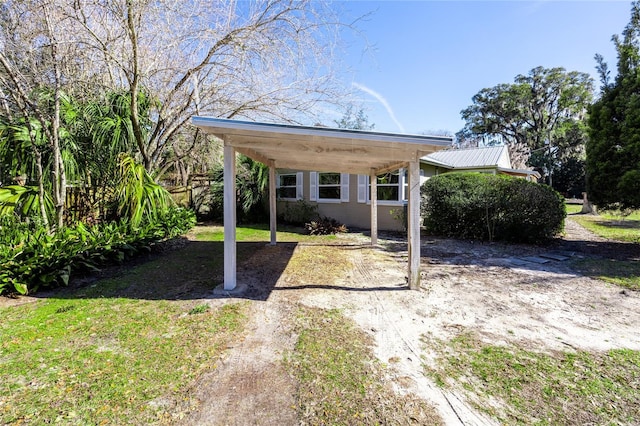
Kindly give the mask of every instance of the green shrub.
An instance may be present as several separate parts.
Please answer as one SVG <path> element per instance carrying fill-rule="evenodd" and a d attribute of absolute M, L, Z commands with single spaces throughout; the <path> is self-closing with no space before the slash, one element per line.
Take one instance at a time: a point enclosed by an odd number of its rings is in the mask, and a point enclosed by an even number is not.
<path fill-rule="evenodd" d="M 14 218 L 7 216 L 0 219 L 0 294 L 16 292 L 23 294 L 67 284 L 72 276 L 97 270 L 101 267 L 121 262 L 141 252 L 149 252 L 157 242 L 183 234 L 195 225 L 195 216 L 193 212 L 180 208 L 172 208 L 158 216 L 154 221 L 145 220 L 138 226 L 133 227 L 129 221 L 107 223 L 88 227 L 82 224 L 64 228 L 53 234 L 48 234 L 45 228 L 19 222 Z"/>
<path fill-rule="evenodd" d="M 347 227 L 334 219 L 325 217 L 324 218 L 318 219 L 305 224 L 305 228 L 309 233 L 309 235 L 329 235 L 339 233 L 344 233 L 348 231 Z"/>
<path fill-rule="evenodd" d="M 317 204 L 312 204 L 303 199 L 299 199 L 294 203 L 285 201 L 283 211 L 280 217 L 283 222 L 295 225 L 303 225 L 319 218 L 318 208 Z"/>
<path fill-rule="evenodd" d="M 565 216 L 564 201 L 560 194 L 547 185 L 539 184 L 510 176 L 475 173 L 447 173 L 430 179 L 422 185 L 422 213 L 426 229 L 435 234 L 451 237 L 473 239 L 536 243 L 550 239 L 562 230 Z"/>

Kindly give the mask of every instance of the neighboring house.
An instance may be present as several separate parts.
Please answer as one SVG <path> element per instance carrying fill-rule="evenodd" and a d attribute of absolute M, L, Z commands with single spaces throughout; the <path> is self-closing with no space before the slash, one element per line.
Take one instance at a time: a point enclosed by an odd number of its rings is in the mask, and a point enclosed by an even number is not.
<path fill-rule="evenodd" d="M 369 176 L 319 172 L 302 172 L 295 170 L 279 169 L 276 182 L 278 197 L 278 212 L 282 212 L 286 203 L 296 202 L 302 199 L 317 206 L 320 215 L 335 219 L 351 228 L 361 228 L 368 229 L 370 225 L 370 191 Z M 503 173 L 527 178 L 534 181 L 540 176 L 536 171 L 512 169 L 507 148 L 501 146 L 472 149 L 439 151 L 421 158 L 421 184 L 430 177 L 450 171 L 472 171 L 496 174 Z M 378 227 L 382 230 L 403 230 L 403 212 L 406 205 L 408 192 L 406 171 L 401 169 L 378 176 Z"/>
<path fill-rule="evenodd" d="M 540 178 L 540 174 L 534 170 L 520 169 L 516 169 L 512 168 L 507 146 L 492 146 L 488 147 L 439 151 L 421 158 L 421 168 L 425 173 L 425 180 L 432 176 L 451 171 L 459 171 L 480 172 L 494 174 L 505 174 L 519 177 L 536 182 Z"/>

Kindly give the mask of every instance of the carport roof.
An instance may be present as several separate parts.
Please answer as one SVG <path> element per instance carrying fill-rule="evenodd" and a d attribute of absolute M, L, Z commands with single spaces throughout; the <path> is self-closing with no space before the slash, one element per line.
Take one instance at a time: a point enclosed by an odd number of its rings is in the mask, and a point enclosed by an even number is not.
<path fill-rule="evenodd" d="M 451 137 L 399 134 L 367 131 L 252 122 L 196 116 L 192 118 L 192 123 L 207 133 L 212 134 L 224 140 L 225 145 L 232 146 L 237 151 L 264 163 L 277 168 L 304 170 L 327 171 L 368 175 L 373 171 L 378 174 L 403 167 L 409 162 L 418 161 L 421 157 L 450 146 L 453 142 Z"/>

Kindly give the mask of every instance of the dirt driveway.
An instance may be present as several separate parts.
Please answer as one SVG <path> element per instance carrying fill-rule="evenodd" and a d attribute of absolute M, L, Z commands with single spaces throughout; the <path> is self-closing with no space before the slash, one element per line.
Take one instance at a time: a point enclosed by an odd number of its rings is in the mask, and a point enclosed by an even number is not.
<path fill-rule="evenodd" d="M 571 269 L 571 261 L 608 249 L 627 259 L 640 255 L 636 246 L 609 246 L 568 219 L 566 238 L 550 248 L 465 242 L 442 239 L 422 239 L 422 284 L 420 292 L 406 290 L 406 246 L 401 239 L 383 238 L 377 248 L 369 248 L 364 237 L 346 236 L 330 249 L 334 257 L 310 263 L 307 273 L 291 272 L 291 265 L 274 264 L 274 259 L 314 258 L 321 246 L 302 244 L 291 246 L 264 247 L 250 258 L 241 260 L 238 280 L 249 285 L 251 320 L 246 338 L 230 350 L 220 368 L 206 377 L 197 385 L 200 410 L 185 420 L 184 424 L 247 424 L 276 425 L 299 424 L 294 407 L 295 385 L 282 367 L 283 355 L 292 349 L 296 339 L 289 321 L 292 310 L 297 304 L 325 308 L 339 308 L 375 339 L 375 355 L 388 367 L 388 378 L 398 393 L 411 393 L 430 402 L 437 410 L 446 425 L 490 425 L 495 421 L 477 412 L 458 394 L 441 389 L 423 374 L 424 365 L 433 362 L 433 355 L 422 341 L 423 335 L 447 340 L 464 330 L 472 331 L 486 342 L 496 344 L 511 342 L 539 351 L 582 349 L 596 351 L 618 348 L 640 349 L 640 298 L 638 294 L 578 274 Z M 351 265 L 346 274 L 327 274 L 338 259 Z M 224 298 L 208 300 L 214 306 L 229 302 Z M 273 288 L 265 289 L 263 282 L 276 282 Z"/>

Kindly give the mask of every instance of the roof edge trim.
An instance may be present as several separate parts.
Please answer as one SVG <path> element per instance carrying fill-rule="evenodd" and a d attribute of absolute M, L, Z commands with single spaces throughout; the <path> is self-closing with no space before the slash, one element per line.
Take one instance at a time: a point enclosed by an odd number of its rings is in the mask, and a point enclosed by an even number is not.
<path fill-rule="evenodd" d="M 284 133 L 298 135 L 320 136 L 349 139 L 354 138 L 376 141 L 384 141 L 423 144 L 427 143 L 433 145 L 444 146 L 448 146 L 452 144 L 453 138 L 444 136 L 436 136 L 405 134 L 334 128 L 305 126 L 282 124 L 255 122 L 208 117 L 196 116 L 191 117 L 191 123 L 197 127 L 236 130 L 268 131 L 272 132 L 277 131 Z"/>

